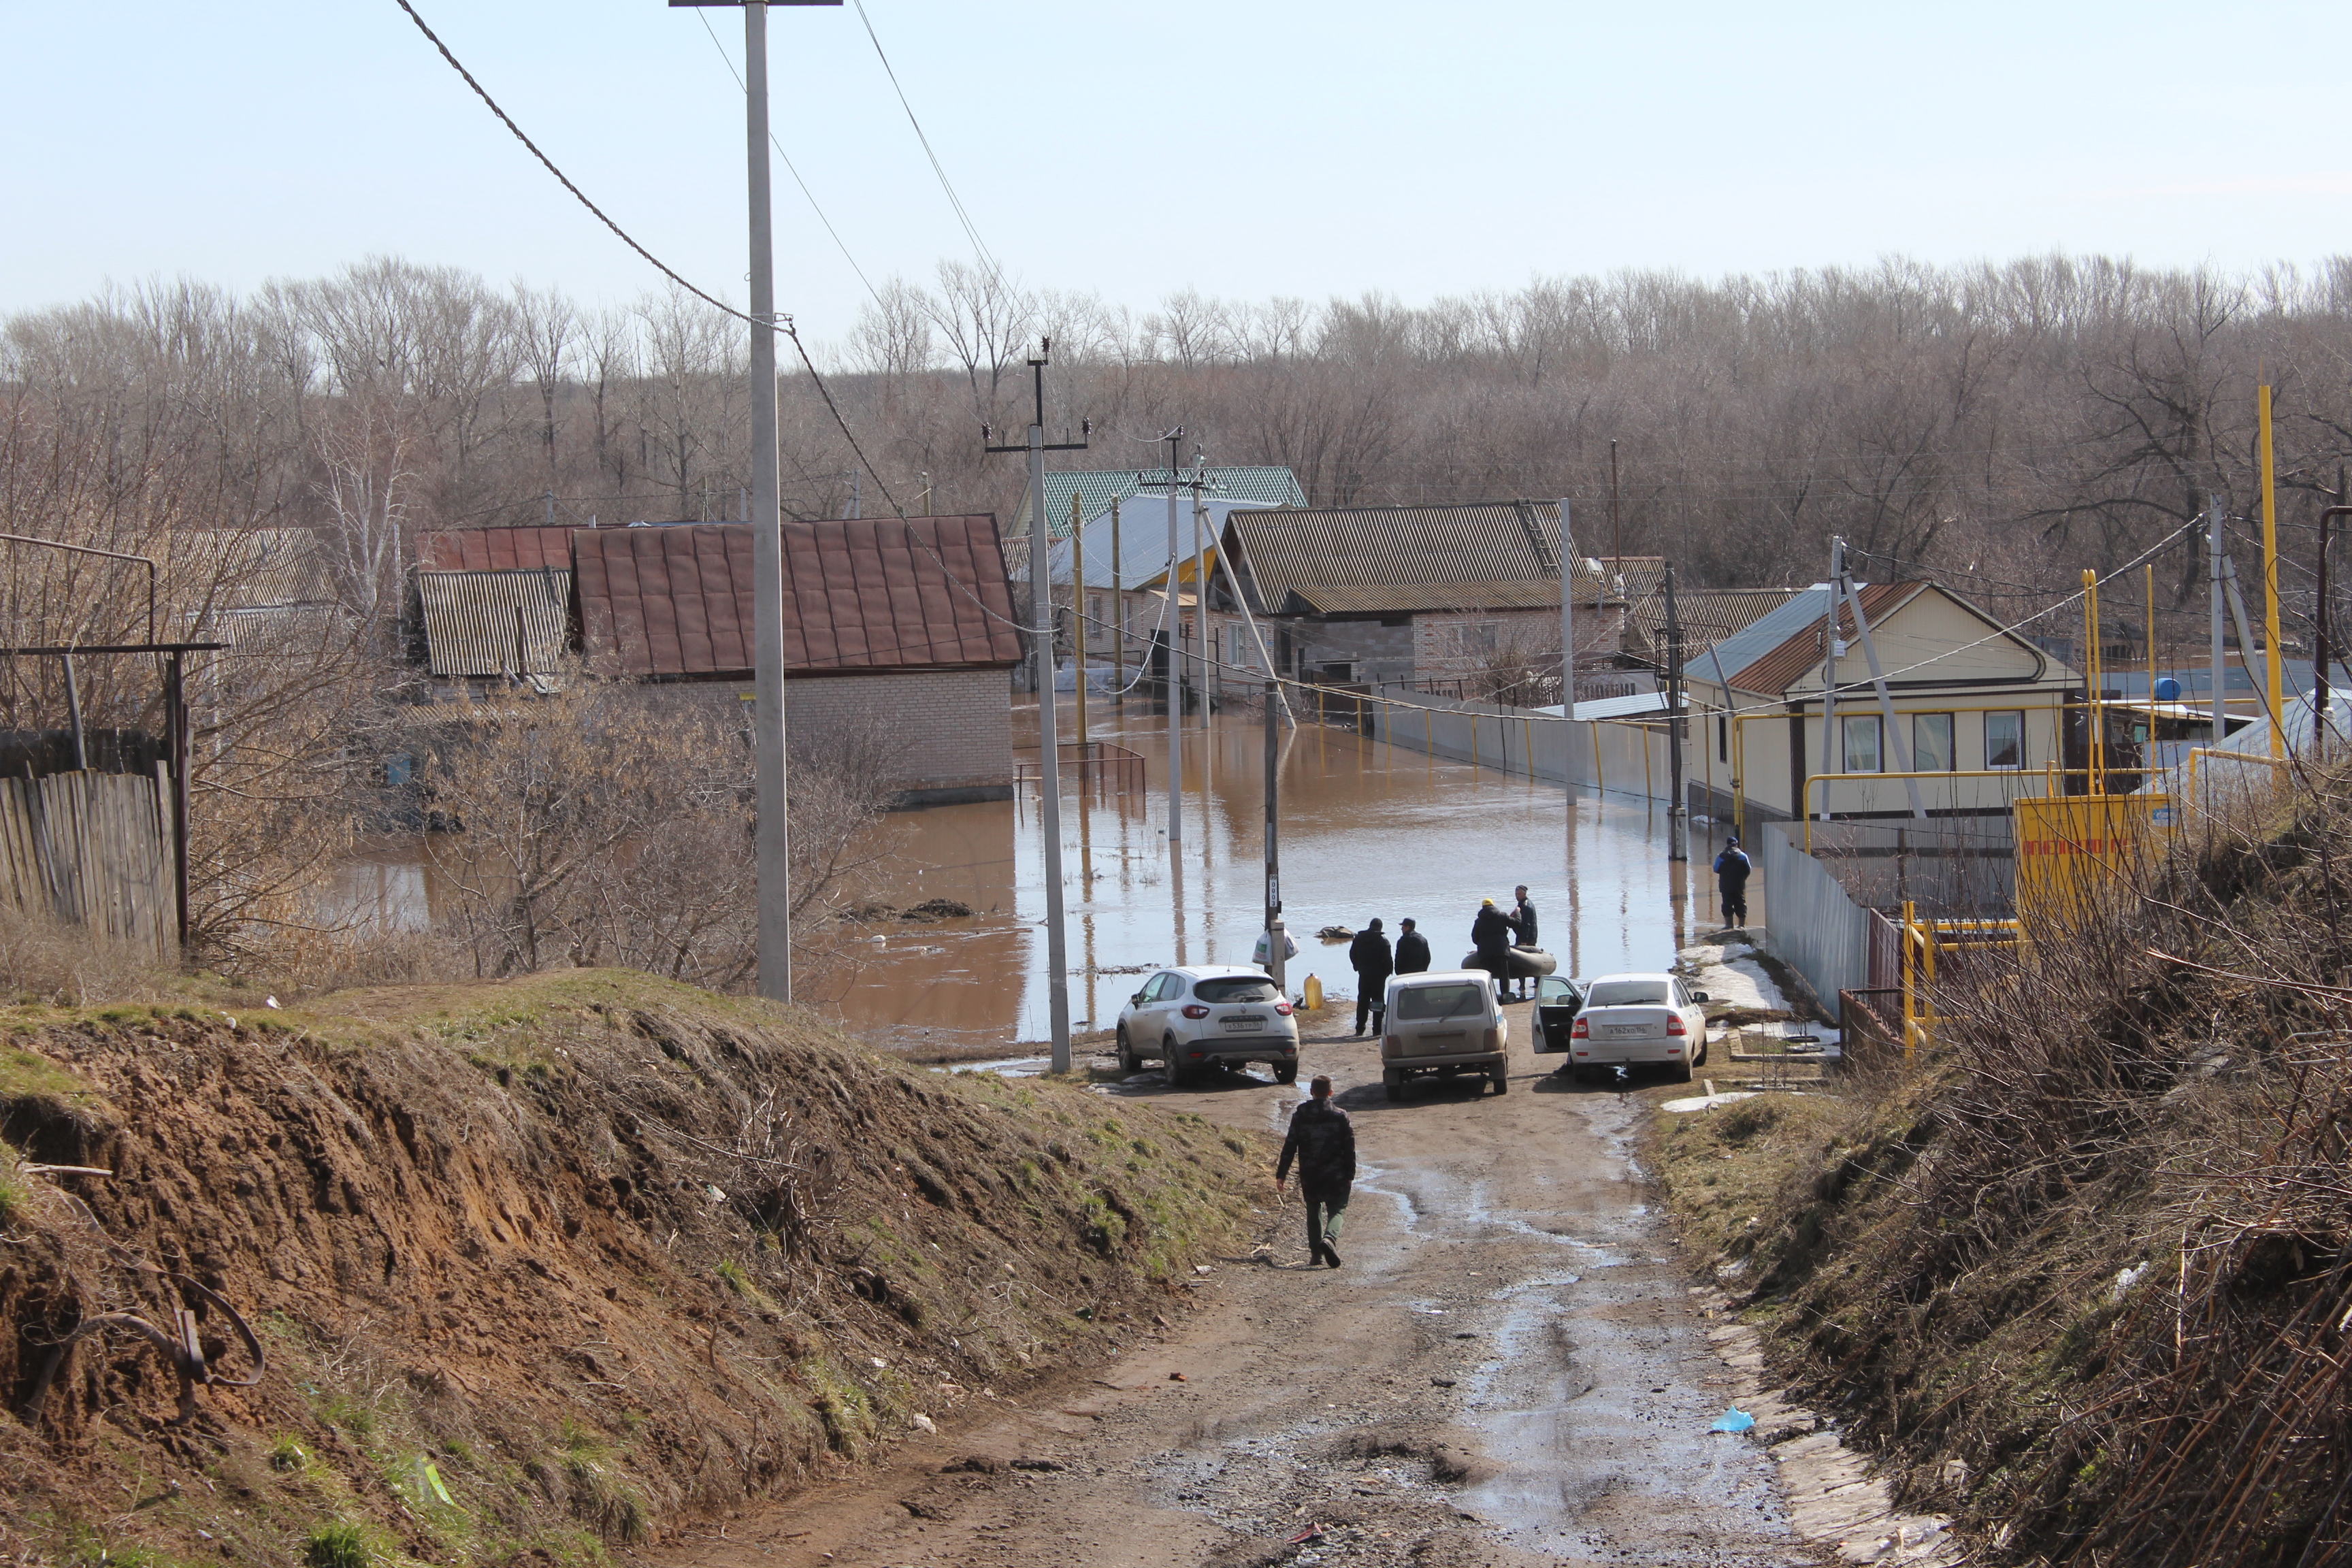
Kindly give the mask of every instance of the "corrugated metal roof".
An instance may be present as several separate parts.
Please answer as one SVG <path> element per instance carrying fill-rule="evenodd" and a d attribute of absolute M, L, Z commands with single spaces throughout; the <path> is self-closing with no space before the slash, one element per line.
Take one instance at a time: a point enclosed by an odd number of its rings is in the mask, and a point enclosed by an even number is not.
<path fill-rule="evenodd" d="M 213 596 L 206 610 L 215 615 L 263 608 L 332 603 L 335 596 L 321 539 L 310 530 L 299 528 L 253 528 L 197 531 L 175 539 L 167 574 L 186 591 L 209 591 Z"/>
<path fill-rule="evenodd" d="M 1710 648 L 1790 602 L 1802 591 L 1793 588 L 1677 590 L 1676 611 L 1684 632 L 1686 662 L 1695 662 Z M 1628 608 L 1629 631 L 1649 649 L 1662 656 L 1664 645 L 1664 602 L 1661 589 L 1636 599 Z"/>
<path fill-rule="evenodd" d="M 1580 701 L 1575 705 L 1574 721 L 1580 722 L 1619 719 L 1666 711 L 1669 693 L 1661 690 L 1633 693 L 1617 697 Z M 1535 709 L 1536 712 L 1557 716 L 1561 712 L 1560 705 L 1555 704 Z M 1691 711 L 1686 704 L 1685 712 Z"/>
<path fill-rule="evenodd" d="M 1118 563 L 1124 589 L 1134 591 L 1160 582 L 1167 574 L 1169 555 L 1166 495 L 1162 493 L 1122 498 L 1118 505 Z M 1090 518 L 1083 527 L 1087 584 L 1105 590 L 1112 586 L 1112 508 L 1108 502 L 1100 514 Z M 1234 511 L 1262 506 L 1261 502 L 1208 498 L 1201 534 L 1213 579 L 1216 574 L 1215 547 L 1226 520 Z M 1189 582 L 1192 516 L 1190 494 L 1179 493 L 1178 553 L 1187 562 L 1179 577 Z M 1056 582 L 1067 583 L 1072 569 L 1073 542 L 1066 534 L 1050 545 L 1050 568 Z M 1025 578 L 1027 539 L 1007 540 L 1008 564 L 1014 576 Z M 1020 563 L 1013 563 L 1017 550 Z"/>
<path fill-rule="evenodd" d="M 529 570 L 483 571 L 420 571 L 418 584 L 429 673 L 437 677 L 469 678 L 549 672 L 556 668 L 565 651 L 572 572 L 550 566 Z"/>
<path fill-rule="evenodd" d="M 784 658 L 788 672 L 1000 668 L 1018 663 L 1020 652 L 1001 545 L 992 516 L 783 523 Z M 572 542 L 577 570 L 573 595 L 584 653 L 599 668 L 635 676 L 732 676 L 751 672 L 753 614 L 751 528 L 734 523 L 577 531 Z"/>
<path fill-rule="evenodd" d="M 452 530 L 425 534 L 417 544 L 420 571 L 497 571 L 554 567 L 569 572 L 572 559 L 570 541 L 573 527 L 523 526 Z"/>
<path fill-rule="evenodd" d="M 1235 558 L 1262 612 L 1302 613 L 1305 602 L 1286 610 L 1298 589 L 1393 588 L 1445 584 L 1551 583 L 1550 598 L 1557 602 L 1559 502 L 1518 500 L 1447 505 L 1248 510 L 1235 512 L 1226 531 L 1238 543 Z M 1607 584 L 1581 561 L 1576 574 L 1597 599 Z M 1579 602 L 1587 602 L 1586 589 L 1578 588 Z"/>
<path fill-rule="evenodd" d="M 1730 671 L 1729 685 L 1739 689 L 1777 696 L 1785 693 L 1808 671 L 1822 664 L 1825 655 L 1821 635 L 1831 591 L 1810 589 L 1782 610 L 1760 618 L 1748 628 L 1749 633 L 1782 616 L 1799 603 L 1811 605 L 1810 618 L 1790 627 L 1776 643 L 1741 663 L 1729 647 L 1721 650 L 1721 667 Z M 1874 627 L 1898 606 L 1931 585 L 1917 582 L 1861 584 L 1859 596 Z M 1838 617 L 1838 637 L 1848 639 L 1857 635 L 1852 606 L 1841 605 Z M 1712 679 L 1716 656 L 1712 651 L 1701 664 L 1701 673 Z"/>
<path fill-rule="evenodd" d="M 1188 483 L 1192 476 L 1191 469 L 1174 473 L 1163 468 L 1045 475 L 1049 539 L 1069 535 L 1072 494 L 1079 496 L 1081 519 L 1090 520 L 1108 510 L 1110 503 L 1149 489 L 1160 494 L 1172 483 Z M 1281 466 L 1208 468 L 1205 500 L 1224 500 L 1269 506 L 1305 506 L 1307 499 L 1290 468 Z M 1008 538 L 1024 537 L 1029 530 L 1029 499 L 1026 489 L 1008 531 Z"/>

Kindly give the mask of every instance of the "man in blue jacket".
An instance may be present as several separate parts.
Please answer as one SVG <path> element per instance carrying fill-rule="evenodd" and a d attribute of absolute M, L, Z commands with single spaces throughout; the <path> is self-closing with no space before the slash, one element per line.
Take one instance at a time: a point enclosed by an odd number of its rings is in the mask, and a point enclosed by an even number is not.
<path fill-rule="evenodd" d="M 1745 890 L 1752 868 L 1752 863 L 1740 846 L 1738 835 L 1733 834 L 1727 837 L 1725 847 L 1713 862 L 1713 870 L 1718 879 L 1722 908 L 1727 930 L 1743 926 L 1748 917 Z"/>
<path fill-rule="evenodd" d="M 1332 1082 L 1328 1076 L 1318 1076 L 1310 1085 L 1311 1099 L 1295 1110 L 1278 1163 L 1276 1179 L 1278 1190 L 1296 1159 L 1298 1168 L 1300 1194 L 1306 1209 L 1310 1258 L 1337 1269 L 1342 1262 L 1334 1247 L 1349 1199 L 1356 1165 L 1354 1133 L 1349 1116 L 1331 1102 Z"/>

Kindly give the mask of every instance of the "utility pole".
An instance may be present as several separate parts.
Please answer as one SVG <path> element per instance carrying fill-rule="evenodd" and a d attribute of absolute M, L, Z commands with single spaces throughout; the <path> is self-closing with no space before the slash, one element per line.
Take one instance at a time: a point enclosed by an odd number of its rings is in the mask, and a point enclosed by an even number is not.
<path fill-rule="evenodd" d="M 1826 777 L 1840 771 L 1835 742 L 1836 668 L 1841 648 L 1838 635 L 1839 584 L 1843 571 L 1843 541 L 1833 537 L 1831 546 L 1831 568 L 1828 580 L 1823 630 L 1822 774 Z M 1831 820 L 1828 785 L 1822 786 L 1820 821 Z"/>
<path fill-rule="evenodd" d="M 1264 778 L 1265 924 L 1267 942 L 1268 970 L 1279 994 L 1286 997 L 1286 932 L 1281 918 L 1278 847 L 1279 681 L 1269 678 L 1264 688 Z"/>
<path fill-rule="evenodd" d="M 1618 450 L 1618 439 L 1612 438 L 1609 442 L 1611 470 L 1610 491 L 1610 517 L 1612 562 L 1615 570 L 1622 572 L 1622 549 L 1620 518 Z"/>
<path fill-rule="evenodd" d="M 1832 588 L 1842 593 L 1856 624 L 1857 637 L 1862 645 L 1870 672 L 1883 727 L 1882 757 L 1894 759 L 1895 771 L 1908 775 L 1913 770 L 1908 743 L 1900 735 L 1888 686 L 1873 639 L 1864 606 L 1849 571 L 1843 572 Z M 1904 781 L 1913 818 L 1927 819 L 1916 779 L 1906 776 Z M 1844 564 L 1842 541 L 1839 563 Z"/>
<path fill-rule="evenodd" d="M 2258 388 L 2258 426 L 2263 516 L 2263 540 L 2265 596 L 2265 670 L 2271 722 L 2271 756 L 2283 759 L 2287 752 L 2284 726 L 2284 700 L 2278 556 L 2276 540 L 2272 387 L 2263 384 Z"/>
<path fill-rule="evenodd" d="M 854 520 L 862 519 L 862 470 L 853 468 L 849 475 L 852 480 L 852 500 L 850 517 Z"/>
<path fill-rule="evenodd" d="M 2222 500 L 2217 492 L 2208 497 L 2206 519 L 2209 561 L 2210 628 L 2211 732 L 2209 744 L 2219 746 L 2227 736 L 2226 706 L 2224 541 Z"/>
<path fill-rule="evenodd" d="M 1075 711 L 1076 740 L 1081 748 L 1082 780 L 1087 764 L 1085 749 L 1088 740 L 1087 700 L 1088 630 L 1087 610 L 1081 497 L 1075 489 L 1072 496 L 1073 593 L 1073 616 L 1076 648 Z"/>
<path fill-rule="evenodd" d="M 1168 567 L 1166 576 L 1168 608 L 1165 678 L 1162 684 L 1167 713 L 1168 779 L 1168 834 L 1171 853 L 1181 847 L 1182 832 L 1183 771 L 1180 646 L 1181 628 L 1179 570 L 1179 500 L 1175 480 L 1177 451 L 1184 434 L 1181 425 L 1161 436 L 1170 447 L 1167 521 Z"/>
<path fill-rule="evenodd" d="M 1561 577 L 1560 628 L 1562 644 L 1562 716 L 1565 722 L 1574 719 L 1573 665 L 1575 645 L 1574 631 L 1573 580 L 1575 554 L 1571 533 L 1570 501 L 1564 496 L 1559 502 L 1559 552 Z M 1565 773 L 1567 750 L 1563 745 L 1564 784 L 1568 783 Z M 1573 796 L 1570 800 L 1570 816 L 1573 818 Z"/>
<path fill-rule="evenodd" d="M 1205 464 L 1196 447 L 1192 507 L 1192 542 L 1196 600 L 1192 646 L 1197 659 L 1195 686 L 1205 730 L 1211 719 L 1211 667 L 1208 642 L 1210 597 L 1202 527 L 1204 517 Z"/>
<path fill-rule="evenodd" d="M 1127 633 L 1128 612 L 1122 570 L 1120 502 L 1114 497 L 1111 506 L 1111 563 L 1113 620 L 1112 637 L 1114 659 L 1113 692 L 1119 713 L 1123 717 L 1125 685 L 1123 671 L 1124 643 Z"/>
<path fill-rule="evenodd" d="M 2331 526 L 2338 517 L 2352 517 L 2352 494 L 2347 494 L 2345 471 L 2340 468 L 2336 504 L 2323 509 L 2319 518 L 2316 569 L 2315 652 L 2314 695 L 2314 750 L 2316 759 L 2324 763 L 2335 729 L 2331 712 L 2330 664 L 2334 652 L 2329 601 L 2330 585 L 2329 552 Z"/>
<path fill-rule="evenodd" d="M 1676 605 L 1674 568 L 1670 560 L 1664 566 L 1664 584 L 1668 664 L 1669 769 L 1671 799 L 1669 816 L 1669 861 L 1688 861 L 1687 805 L 1684 787 L 1684 643 Z"/>
<path fill-rule="evenodd" d="M 755 837 L 759 945 L 758 977 L 761 994 L 784 1003 L 793 1000 L 790 906 L 777 388 L 766 30 L 768 5 L 752 0 L 668 0 L 671 7 L 740 4 L 745 16 L 750 294 L 751 452 L 750 522 L 753 542 L 756 809 Z M 838 5 L 842 0 L 768 0 L 772 5 Z"/>
<path fill-rule="evenodd" d="M 1041 763 L 1040 817 L 1045 887 L 1052 1071 L 1067 1072 L 1072 1066 L 1060 836 L 1060 806 L 1049 531 L 1045 493 L 1045 452 L 1087 449 L 1087 440 L 1051 444 L 1045 441 L 1042 376 L 1050 356 L 1050 339 L 1044 339 L 1039 353 L 1026 361 L 1033 373 L 1034 415 L 1023 445 L 988 445 L 989 426 L 982 427 L 986 454 L 1025 452 L 1028 458 L 1030 498 L 1029 573 L 1032 588 L 1035 682 L 1038 698 Z M 1081 429 L 1090 437 L 1090 420 Z"/>

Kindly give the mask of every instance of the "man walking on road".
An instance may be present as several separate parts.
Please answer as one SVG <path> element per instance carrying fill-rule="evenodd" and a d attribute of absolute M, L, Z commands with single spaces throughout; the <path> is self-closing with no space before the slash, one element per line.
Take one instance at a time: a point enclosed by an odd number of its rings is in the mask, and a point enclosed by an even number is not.
<path fill-rule="evenodd" d="M 1402 919 L 1394 951 L 1395 973 L 1402 974 L 1425 973 L 1429 969 L 1431 954 L 1426 938 L 1418 931 L 1413 918 Z"/>
<path fill-rule="evenodd" d="M 1331 1102 L 1332 1082 L 1327 1075 L 1312 1079 L 1309 1100 L 1294 1111 L 1276 1169 L 1277 1191 L 1297 1159 L 1300 1194 L 1305 1207 L 1310 1258 L 1336 1268 L 1342 1264 L 1335 1246 L 1349 1202 L 1356 1166 L 1354 1133 L 1348 1114 Z"/>
<path fill-rule="evenodd" d="M 1375 1034 L 1382 1029 L 1385 1013 L 1385 984 L 1395 967 L 1388 937 L 1382 934 L 1381 919 L 1373 918 L 1351 942 L 1349 957 L 1357 978 L 1357 1005 L 1353 1037 L 1363 1037 L 1368 1013 Z"/>
<path fill-rule="evenodd" d="M 1538 947 L 1538 916 L 1527 886 L 1521 885 L 1515 889 L 1516 905 L 1508 916 L 1517 930 L 1517 946 L 1527 948 Z M 1520 975 L 1516 982 L 1517 998 L 1525 1000 L 1530 983 L 1529 977 Z"/>
<path fill-rule="evenodd" d="M 1740 846 L 1738 835 L 1733 834 L 1727 837 L 1725 847 L 1713 862 L 1713 869 L 1718 878 L 1722 909 L 1727 931 L 1745 925 L 1748 916 L 1745 889 L 1752 868 L 1752 863 Z"/>

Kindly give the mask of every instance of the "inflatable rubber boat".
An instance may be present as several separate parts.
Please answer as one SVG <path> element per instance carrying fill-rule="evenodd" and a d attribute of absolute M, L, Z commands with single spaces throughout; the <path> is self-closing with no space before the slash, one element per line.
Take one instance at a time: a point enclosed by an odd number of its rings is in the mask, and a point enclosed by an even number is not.
<path fill-rule="evenodd" d="M 1540 948 L 1515 947 L 1509 950 L 1509 978 L 1516 979 L 1541 977 L 1554 973 L 1559 966 L 1555 955 Z M 1467 969 L 1479 968 L 1476 952 L 1473 951 L 1465 957 L 1461 967 Z"/>

